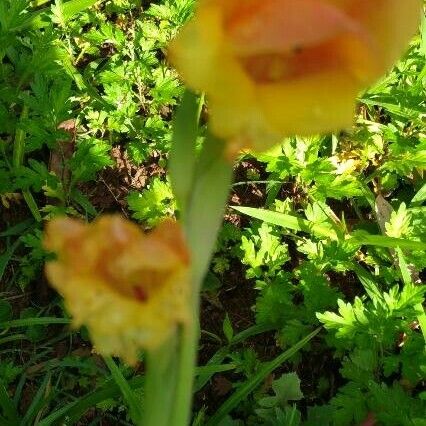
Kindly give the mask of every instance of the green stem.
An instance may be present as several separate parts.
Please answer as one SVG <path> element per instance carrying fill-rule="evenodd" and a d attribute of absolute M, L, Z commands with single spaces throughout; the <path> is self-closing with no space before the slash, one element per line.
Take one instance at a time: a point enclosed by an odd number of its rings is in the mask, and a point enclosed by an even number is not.
<path fill-rule="evenodd" d="M 193 302 L 193 307 L 192 320 L 189 324 L 182 328 L 178 358 L 176 388 L 172 411 L 173 415 L 170 424 L 172 426 L 184 426 L 188 425 L 190 421 L 193 384 L 195 373 L 199 331 L 198 323 L 199 303 L 198 296 Z"/>
<path fill-rule="evenodd" d="M 162 374 L 158 362 L 158 357 L 148 364 L 146 392 L 152 394 L 145 407 L 147 422 L 144 426 L 185 426 L 189 424 L 191 412 L 191 404 L 195 371 L 199 329 L 199 292 L 213 252 L 229 190 L 233 164 L 224 159 L 225 143 L 208 134 L 199 155 L 197 155 L 196 143 L 198 135 L 198 124 L 204 100 L 193 93 L 187 91 L 177 112 L 173 126 L 173 141 L 170 156 L 169 168 L 174 194 L 178 203 L 185 235 L 191 256 L 191 295 L 190 299 L 191 319 L 187 324 L 182 324 L 178 334 L 176 356 L 164 364 L 177 373 L 157 383 Z M 171 415 L 160 420 L 154 416 L 156 411 L 160 410 L 158 400 L 163 400 L 163 412 L 168 410 Z M 167 410 L 163 395 L 170 389 L 174 392 Z M 172 352 L 171 346 L 163 348 L 166 353 Z M 148 414 L 152 410 L 154 414 Z"/>
<path fill-rule="evenodd" d="M 25 131 L 21 129 L 18 124 L 15 134 L 13 154 L 13 167 L 20 167 L 23 163 L 25 151 Z M 28 107 L 24 105 L 20 117 L 20 121 L 25 120 L 28 116 Z"/>
<path fill-rule="evenodd" d="M 42 222 L 42 218 L 35 200 L 30 191 L 26 190 L 22 190 L 23 197 L 34 218 L 37 222 Z"/>
<path fill-rule="evenodd" d="M 198 321 L 199 307 L 199 294 L 215 245 L 217 233 L 221 224 L 229 190 L 232 172 L 232 163 L 225 160 L 224 155 L 225 143 L 208 134 L 195 171 L 195 179 L 183 224 L 191 254 L 192 276 L 192 295 L 191 299 L 192 313 L 192 321 L 183 327 L 179 345 L 178 369 L 172 419 L 171 426 L 187 426 L 190 420 L 193 383 L 195 371 L 199 331 Z"/>
<path fill-rule="evenodd" d="M 25 131 L 18 127 L 15 133 L 13 152 L 13 156 L 12 163 L 14 168 L 18 168 L 22 166 L 24 161 L 25 151 Z M 24 200 L 26 201 L 27 205 L 36 221 L 41 223 L 42 219 L 39 210 L 34 198 L 29 190 L 23 190 L 22 192 Z M 21 121 L 27 118 L 28 114 L 28 107 L 24 105 L 21 115 Z"/>
<path fill-rule="evenodd" d="M 174 415 L 173 411 L 171 410 L 174 396 L 174 389 L 176 381 L 176 367 L 174 362 L 177 342 L 176 335 L 174 336 L 154 351 L 147 351 L 146 356 L 145 395 L 145 403 L 143 419 L 143 426 L 169 425 L 171 420 Z"/>

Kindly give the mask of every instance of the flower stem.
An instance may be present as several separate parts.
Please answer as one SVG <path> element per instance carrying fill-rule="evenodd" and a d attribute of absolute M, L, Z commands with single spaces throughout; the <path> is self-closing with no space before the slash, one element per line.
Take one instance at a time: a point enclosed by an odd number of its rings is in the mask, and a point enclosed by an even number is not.
<path fill-rule="evenodd" d="M 174 363 L 176 344 L 176 336 L 174 336 L 154 351 L 147 351 L 146 356 L 146 362 L 147 368 L 146 373 L 145 398 L 143 422 L 141 425 L 148 426 L 169 425 L 174 414 L 172 409 L 174 394 L 174 390 L 177 378 L 176 373 L 176 367 Z"/>
<path fill-rule="evenodd" d="M 190 420 L 193 383 L 195 371 L 198 339 L 198 322 L 199 304 L 198 299 L 193 301 L 192 321 L 182 328 L 180 336 L 180 348 L 178 356 L 177 375 L 176 387 L 174 401 L 174 406 L 172 410 L 173 416 L 170 423 L 171 426 L 185 426 L 189 424 Z"/>
<path fill-rule="evenodd" d="M 14 170 L 22 166 L 24 161 L 25 151 L 25 141 L 26 135 L 25 131 L 18 126 L 15 135 L 13 150 L 13 163 Z M 40 214 L 39 209 L 35 201 L 33 196 L 29 190 L 22 190 L 23 197 L 27 204 L 32 214 L 37 222 L 41 222 L 42 218 Z M 25 120 L 28 116 L 28 107 L 24 106 L 20 117 L 21 121 Z"/>
<path fill-rule="evenodd" d="M 192 393 L 199 333 L 199 295 L 203 280 L 209 265 L 210 259 L 214 249 L 217 234 L 222 220 L 230 185 L 233 165 L 224 159 L 224 142 L 209 135 L 206 139 L 195 172 L 195 178 L 188 206 L 184 219 L 184 227 L 191 255 L 192 289 L 191 301 L 192 311 L 192 321 L 182 327 L 179 344 L 179 353 L 178 368 L 172 420 L 171 426 L 184 426 L 189 425 L 191 410 Z"/>

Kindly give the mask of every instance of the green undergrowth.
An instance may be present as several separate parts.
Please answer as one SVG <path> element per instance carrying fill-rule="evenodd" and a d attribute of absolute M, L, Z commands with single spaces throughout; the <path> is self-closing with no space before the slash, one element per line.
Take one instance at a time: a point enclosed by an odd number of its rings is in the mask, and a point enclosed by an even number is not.
<path fill-rule="evenodd" d="M 374 87 L 360 96 L 355 128 L 334 136 L 288 139 L 268 153 L 240 156 L 227 212 L 204 288 L 201 337 L 193 425 L 205 425 L 425 425 L 426 332 L 424 272 L 426 265 L 426 189 L 424 177 L 426 166 L 426 28 L 425 24 L 401 62 Z M 163 217 L 179 216 L 167 174 L 173 113 L 184 88 L 168 64 L 166 45 L 192 13 L 193 0 L 158 0 L 53 1 L 2 0 L 0 4 L 0 425 L 131 424 L 129 406 L 143 401 L 143 355 L 140 366 L 133 370 L 117 360 L 104 360 L 92 351 L 87 330 L 72 331 L 61 298 L 47 287 L 42 268 L 47 256 L 41 245 L 43 222 L 62 214 L 90 220 L 105 212 L 123 212 L 146 229 L 154 228 Z M 98 201 L 113 193 L 109 204 Z"/>

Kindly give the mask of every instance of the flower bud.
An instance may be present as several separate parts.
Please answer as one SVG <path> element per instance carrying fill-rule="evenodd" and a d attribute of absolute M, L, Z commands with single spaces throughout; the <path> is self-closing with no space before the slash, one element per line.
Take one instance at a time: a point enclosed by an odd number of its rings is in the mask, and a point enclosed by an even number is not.
<path fill-rule="evenodd" d="M 405 50 L 420 21 L 421 4 L 416 0 L 200 0 L 195 16 L 182 30 L 170 47 L 170 58 L 189 88 L 207 93 L 211 115 L 211 127 L 214 134 L 227 140 L 230 152 L 247 147 L 261 152 L 286 137 L 297 134 L 303 136 L 340 130 L 352 126 L 357 95 L 385 73 Z"/>

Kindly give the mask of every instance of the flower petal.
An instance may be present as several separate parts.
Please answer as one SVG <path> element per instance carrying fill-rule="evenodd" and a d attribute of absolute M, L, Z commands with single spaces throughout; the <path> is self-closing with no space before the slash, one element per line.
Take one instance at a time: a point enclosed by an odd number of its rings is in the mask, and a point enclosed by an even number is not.
<path fill-rule="evenodd" d="M 44 243 L 47 249 L 57 252 L 57 259 L 46 264 L 46 274 L 50 282 L 64 296 L 66 306 L 72 315 L 75 326 L 87 325 L 96 348 L 101 353 L 119 355 L 129 363 L 136 363 L 138 352 L 141 348 L 151 349 L 155 347 L 168 338 L 180 323 L 189 321 L 189 257 L 180 228 L 175 222 L 166 221 L 150 234 L 146 235 L 136 225 L 117 216 L 103 216 L 88 226 L 73 219 L 56 219 L 47 225 Z"/>
<path fill-rule="evenodd" d="M 260 2 L 256 0 L 249 0 L 235 6 L 234 13 L 229 15 L 226 24 L 226 32 L 237 54 L 252 54 L 285 52 L 300 48 L 304 48 L 320 44 L 342 33 L 363 31 L 360 25 L 337 7 L 323 1 L 311 0 L 264 0 Z"/>
<path fill-rule="evenodd" d="M 288 135 L 296 134 L 306 136 L 319 133 L 330 132 L 349 127 L 352 123 L 355 105 L 353 101 L 358 91 L 358 86 L 354 80 L 341 71 L 337 70 L 334 73 L 330 72 L 312 75 L 308 78 L 301 79 L 278 85 L 267 85 L 259 88 L 257 101 L 262 109 L 264 117 L 277 133 Z M 262 149 L 264 142 L 258 138 L 258 145 L 254 145 L 254 149 Z"/>

